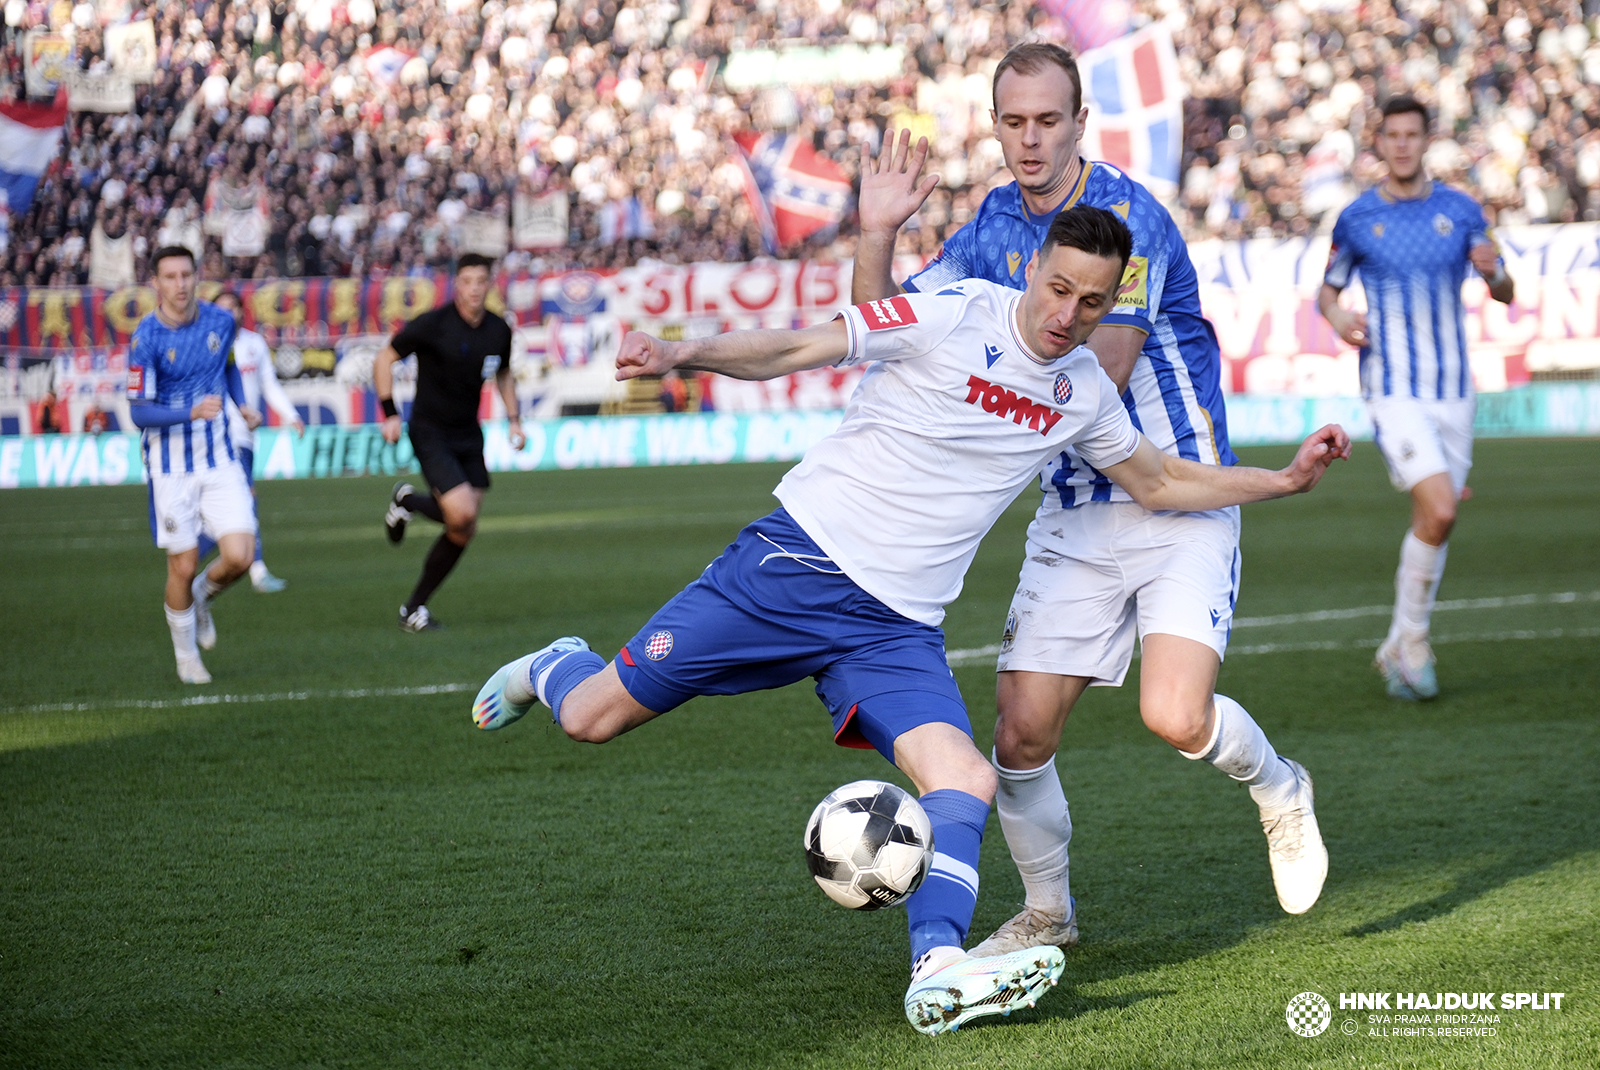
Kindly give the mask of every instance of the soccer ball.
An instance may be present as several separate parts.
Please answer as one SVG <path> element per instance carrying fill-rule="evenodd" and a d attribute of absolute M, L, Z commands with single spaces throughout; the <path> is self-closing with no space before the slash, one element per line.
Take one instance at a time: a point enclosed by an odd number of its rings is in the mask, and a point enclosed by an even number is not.
<path fill-rule="evenodd" d="M 916 799 L 894 784 L 873 780 L 860 780 L 840 787 L 825 797 L 812 813 L 805 831 L 804 844 L 807 866 L 819 886 L 831 899 L 851 909 L 870 910 L 900 905 L 918 888 L 931 868 L 934 850 L 930 819 Z"/>

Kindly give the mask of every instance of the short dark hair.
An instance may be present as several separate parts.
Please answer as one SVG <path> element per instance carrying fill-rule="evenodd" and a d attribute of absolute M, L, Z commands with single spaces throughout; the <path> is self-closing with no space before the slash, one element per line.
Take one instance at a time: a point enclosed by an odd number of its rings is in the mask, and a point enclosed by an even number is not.
<path fill-rule="evenodd" d="M 1073 87 L 1074 98 L 1072 114 L 1076 115 L 1082 108 L 1082 88 L 1080 72 L 1072 54 L 1059 45 L 1043 42 L 1031 42 L 1016 46 L 1009 50 L 996 67 L 992 83 L 992 98 L 998 113 L 997 91 L 1001 76 L 1008 70 L 1014 70 L 1022 76 L 1037 74 L 1048 65 L 1054 65 L 1066 72 Z"/>
<path fill-rule="evenodd" d="M 1124 269 L 1132 252 L 1132 238 L 1130 230 L 1119 215 L 1106 209 L 1080 204 L 1061 211 L 1052 222 L 1040 249 L 1041 259 L 1047 257 L 1055 246 L 1068 246 L 1095 256 L 1116 258 Z"/>
<path fill-rule="evenodd" d="M 184 257 L 188 259 L 192 266 L 197 263 L 194 252 L 186 246 L 176 245 L 168 245 L 158 248 L 152 255 L 150 261 L 152 270 L 159 271 L 159 264 L 165 259 L 175 257 Z"/>
<path fill-rule="evenodd" d="M 214 295 L 210 302 L 214 304 L 225 299 L 231 299 L 239 304 L 242 309 L 243 305 L 242 298 L 239 293 L 230 288 L 224 288 Z"/>
<path fill-rule="evenodd" d="M 473 267 L 483 267 L 492 274 L 495 259 L 482 254 L 469 252 L 458 257 L 456 265 L 456 273 L 459 274 L 462 270 Z"/>
<path fill-rule="evenodd" d="M 1431 126 L 1429 114 L 1425 105 L 1412 96 L 1406 95 L 1398 95 L 1389 99 L 1383 106 L 1381 110 L 1380 127 L 1391 116 L 1415 113 L 1420 116 L 1425 134 L 1429 131 Z"/>

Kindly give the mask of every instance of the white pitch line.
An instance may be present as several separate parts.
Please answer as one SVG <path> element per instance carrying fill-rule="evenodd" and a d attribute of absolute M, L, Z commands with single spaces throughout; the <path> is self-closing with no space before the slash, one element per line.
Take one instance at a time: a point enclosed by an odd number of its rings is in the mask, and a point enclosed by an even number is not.
<path fill-rule="evenodd" d="M 472 691 L 476 684 L 450 683 L 407 687 L 293 691 L 244 695 L 199 695 L 176 699 L 149 700 L 123 699 L 104 702 L 62 703 L 0 708 L 0 715 L 64 712 L 83 712 L 113 709 L 164 709 L 215 705 L 307 701 L 313 699 L 336 698 L 352 699 L 421 696 Z M 1600 601 L 1600 592 L 1537 594 L 1443 601 L 1436 605 L 1435 612 Z M 1437 636 L 1431 640 L 1434 645 L 1470 642 L 1491 642 L 1600 637 L 1600 628 L 1558 629 L 1540 631 L 1517 630 Z M 1345 641 L 1333 640 L 1231 646 L 1227 653 L 1238 656 L 1277 653 L 1377 648 L 1382 639 L 1361 639 Z M 1234 620 L 1235 628 L 1300 623 L 1390 614 L 1392 606 L 1374 606 Z M 999 655 L 999 644 L 947 651 L 947 663 L 956 668 Z"/>
<path fill-rule="evenodd" d="M 439 684 L 389 688 L 362 688 L 335 690 L 306 690 L 243 695 L 229 694 L 198 695 L 177 699 L 146 700 L 128 699 L 92 702 L 46 704 L 0 709 L 0 714 L 69 712 L 81 712 L 114 709 L 163 709 L 217 705 L 307 701 L 313 699 L 337 698 L 348 699 L 402 697 L 454 693 L 474 690 L 478 685 L 459 683 Z"/>
<path fill-rule="evenodd" d="M 1539 630 L 1516 630 L 1436 636 L 1430 638 L 1431 645 L 1473 642 L 1494 642 L 1570 638 L 1600 638 L 1600 628 L 1559 629 Z M 1236 656 L 1296 652 L 1360 649 L 1376 649 L 1382 642 L 1381 637 L 1346 641 L 1332 640 L 1229 646 L 1227 655 Z M 948 651 L 947 662 L 954 667 L 973 664 L 998 655 L 1000 649 L 997 644 L 985 647 Z"/>
<path fill-rule="evenodd" d="M 1550 594 L 1536 594 L 1441 601 L 1436 604 L 1434 612 L 1503 608 L 1516 606 L 1575 603 L 1600 601 L 1600 591 L 1583 593 L 1569 592 Z M 1269 616 L 1237 618 L 1233 621 L 1233 628 L 1260 627 L 1388 615 L 1392 613 L 1392 604 Z"/>

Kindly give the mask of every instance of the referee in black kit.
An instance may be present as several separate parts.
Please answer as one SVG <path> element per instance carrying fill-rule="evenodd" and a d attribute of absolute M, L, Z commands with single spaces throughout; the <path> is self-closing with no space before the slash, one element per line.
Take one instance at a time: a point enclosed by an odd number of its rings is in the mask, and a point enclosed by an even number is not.
<path fill-rule="evenodd" d="M 402 423 L 392 396 L 394 362 L 414 353 L 418 359 L 416 392 L 410 414 L 409 433 L 414 452 L 431 494 L 417 493 L 409 483 L 396 484 L 384 522 L 391 543 L 400 544 L 411 516 L 417 512 L 445 525 L 445 531 L 431 547 L 414 591 L 399 612 L 400 628 L 414 633 L 437 627 L 425 603 L 456 564 L 474 534 L 483 493 L 491 485 L 483 454 L 484 439 L 478 416 L 483 381 L 493 377 L 507 409 L 511 447 L 521 450 L 525 443 L 510 366 L 512 332 L 504 318 L 487 313 L 485 305 L 494 260 L 470 252 L 458 258 L 452 303 L 411 319 L 376 357 L 373 370 L 374 384 L 384 415 L 382 434 L 387 443 L 398 443 Z"/>

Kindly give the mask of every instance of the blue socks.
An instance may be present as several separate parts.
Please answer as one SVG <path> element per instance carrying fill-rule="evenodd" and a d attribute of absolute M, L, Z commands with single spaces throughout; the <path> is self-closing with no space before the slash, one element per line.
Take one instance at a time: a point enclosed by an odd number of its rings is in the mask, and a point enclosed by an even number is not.
<path fill-rule="evenodd" d="M 604 669 L 607 663 L 600 655 L 588 650 L 552 651 L 556 656 L 553 667 L 544 683 L 544 699 L 551 709 L 554 721 L 559 725 L 561 703 L 568 694 L 581 683 Z M 536 661 L 530 670 L 530 678 L 537 682 L 538 675 L 547 668 Z"/>
<path fill-rule="evenodd" d="M 983 800 L 957 789 L 940 789 L 925 794 L 919 799 L 932 824 L 936 852 L 930 872 L 919 890 L 907 901 L 912 962 L 937 946 L 963 946 L 972 920 L 979 886 L 977 867 L 984 828 L 990 808 Z"/>

